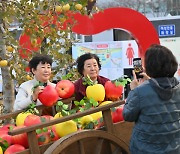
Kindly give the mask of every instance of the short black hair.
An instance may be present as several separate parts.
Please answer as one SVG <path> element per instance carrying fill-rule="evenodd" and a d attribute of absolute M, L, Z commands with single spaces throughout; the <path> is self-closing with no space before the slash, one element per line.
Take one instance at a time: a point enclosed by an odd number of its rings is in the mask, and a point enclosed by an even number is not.
<path fill-rule="evenodd" d="M 94 59 L 98 62 L 97 63 L 100 71 L 101 67 L 101 66 L 99 58 L 96 54 L 88 53 L 86 53 L 84 54 L 79 57 L 78 58 L 76 62 L 77 64 L 77 69 L 80 74 L 83 75 L 84 66 L 84 62 L 89 59 Z"/>
<path fill-rule="evenodd" d="M 175 57 L 171 51 L 172 50 L 170 50 L 164 46 L 156 44 L 154 44 L 149 47 L 151 48 L 148 48 L 145 54 L 145 67 L 147 75 L 154 78 L 167 77 L 173 77 L 175 73 L 177 70 L 178 65 L 177 61 Z"/>
<path fill-rule="evenodd" d="M 38 64 L 40 63 L 45 64 L 46 63 L 51 65 L 52 67 L 52 58 L 50 56 L 42 54 L 39 54 L 35 56 L 30 60 L 29 65 L 29 67 L 32 73 L 32 69 L 35 69 L 36 70 Z"/>

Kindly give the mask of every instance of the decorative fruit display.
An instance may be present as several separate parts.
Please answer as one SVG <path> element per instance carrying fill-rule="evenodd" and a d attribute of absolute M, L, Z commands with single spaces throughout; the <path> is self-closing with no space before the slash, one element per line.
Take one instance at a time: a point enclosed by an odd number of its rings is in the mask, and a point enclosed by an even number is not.
<path fill-rule="evenodd" d="M 62 80 L 57 83 L 55 88 L 60 98 L 61 98 L 65 99 L 70 97 L 74 94 L 75 88 L 74 84 L 69 80 Z"/>
<path fill-rule="evenodd" d="M 87 125 L 88 124 L 93 121 L 93 119 L 91 115 L 85 115 L 87 116 L 82 116 L 84 117 L 80 118 L 80 122 L 83 127 Z"/>
<path fill-rule="evenodd" d="M 97 120 L 102 117 L 102 112 L 100 111 L 101 112 L 97 112 L 89 115 L 91 116 L 93 120 Z"/>
<path fill-rule="evenodd" d="M 54 119 L 54 117 L 49 115 L 42 115 L 44 116 L 40 116 L 41 121 L 43 122 L 47 122 L 53 119 Z"/>
<path fill-rule="evenodd" d="M 42 123 L 41 122 L 41 120 L 39 116 L 31 114 L 32 115 L 28 115 L 25 119 L 24 124 L 26 126 L 30 126 L 38 124 Z"/>
<path fill-rule="evenodd" d="M 47 85 L 43 90 L 40 94 L 39 92 L 38 98 L 41 102 L 43 105 L 48 106 L 53 106 L 57 101 L 59 97 L 57 92 L 55 88 L 49 85 Z"/>
<path fill-rule="evenodd" d="M 8 131 L 2 130 L 0 132 L 0 138 L 2 139 L 1 141 L 0 139 L 0 143 L 4 142 L 2 140 L 6 140 L 4 141 L 7 141 L 8 145 L 11 145 L 13 141 L 12 140 L 12 136 L 8 134 Z"/>
<path fill-rule="evenodd" d="M 0 60 L 0 67 L 4 67 L 8 65 L 8 61 L 6 60 Z"/>
<path fill-rule="evenodd" d="M 28 138 L 26 133 L 21 133 L 23 134 L 20 134 L 12 136 L 12 138 L 13 144 L 17 144 L 21 145 L 26 148 L 28 148 L 29 144 L 28 146 Z M 27 126 L 18 126 L 13 129 L 14 130 L 26 127 Z"/>
<path fill-rule="evenodd" d="M 17 144 L 15 144 L 10 146 L 9 146 L 4 153 L 5 154 L 12 154 L 23 151 L 24 150 L 26 149 L 21 145 Z"/>
<path fill-rule="evenodd" d="M 62 116 L 61 112 L 59 112 L 55 114 L 54 119 L 56 119 L 62 117 Z"/>
<path fill-rule="evenodd" d="M 112 103 L 114 101 L 105 101 L 100 104 L 98 105 L 101 106 Z"/>
<path fill-rule="evenodd" d="M 59 139 L 59 137 L 55 130 L 51 129 L 53 130 L 48 130 L 48 134 L 50 138 L 51 141 L 55 141 Z"/>
<path fill-rule="evenodd" d="M 5 124 L 7 125 L 2 125 L 4 126 L 0 127 L 0 131 L 7 131 L 8 133 L 8 131 L 13 129 L 15 126 L 14 124 Z"/>
<path fill-rule="evenodd" d="M 121 77 L 121 78 L 111 81 L 107 81 L 104 86 L 105 88 L 106 98 L 110 100 L 115 101 L 121 98 L 122 96 L 123 91 L 123 87 L 127 84 L 128 80 L 130 82 L 132 81 L 128 78 Z"/>
<path fill-rule="evenodd" d="M 120 98 L 121 98 L 123 90 L 123 87 L 120 83 L 119 85 L 115 83 L 114 83 L 111 81 L 107 81 L 105 84 L 106 98 L 110 99 L 111 100 L 116 100 Z"/>
<path fill-rule="evenodd" d="M 121 106 L 116 108 L 114 112 L 112 112 L 112 117 L 113 123 L 118 123 L 116 122 L 124 121 L 123 115 L 122 111 L 123 113 L 123 107 L 124 107 L 122 104 Z"/>
<path fill-rule="evenodd" d="M 41 145 L 49 143 L 51 140 L 49 134 L 48 136 L 48 132 L 42 132 L 44 133 L 37 134 L 38 144 Z"/>
<path fill-rule="evenodd" d="M 102 102 L 104 100 L 105 96 L 105 90 L 103 85 L 101 84 L 94 84 L 96 85 L 88 86 L 86 89 L 86 94 L 87 98 L 90 98 L 88 99 L 92 98 L 96 101 Z"/>
<path fill-rule="evenodd" d="M 16 126 L 23 126 L 24 124 L 24 122 L 27 116 L 32 114 L 33 113 L 23 112 L 21 113 L 19 113 L 16 118 Z"/>
<path fill-rule="evenodd" d="M 69 134 L 77 131 L 77 126 L 76 122 L 72 121 L 74 120 L 71 120 L 61 123 L 55 125 L 55 129 L 59 137 L 62 137 Z"/>

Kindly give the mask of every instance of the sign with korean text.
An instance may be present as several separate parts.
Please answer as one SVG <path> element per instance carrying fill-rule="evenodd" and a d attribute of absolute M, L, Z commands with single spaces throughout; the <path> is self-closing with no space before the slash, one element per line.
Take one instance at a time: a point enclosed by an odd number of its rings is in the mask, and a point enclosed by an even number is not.
<path fill-rule="evenodd" d="M 174 36 L 175 34 L 175 25 L 171 24 L 173 25 L 159 25 L 158 30 L 159 36 Z"/>

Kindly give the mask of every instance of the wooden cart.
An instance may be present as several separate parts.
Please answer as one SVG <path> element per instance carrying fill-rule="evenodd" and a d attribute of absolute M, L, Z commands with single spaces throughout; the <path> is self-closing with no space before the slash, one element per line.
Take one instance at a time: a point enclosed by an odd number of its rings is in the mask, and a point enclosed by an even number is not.
<path fill-rule="evenodd" d="M 92 109 L 86 110 L 87 111 L 77 113 L 47 122 L 32 126 L 14 130 L 9 132 L 10 135 L 15 135 L 23 133 L 27 133 L 29 145 L 29 149 L 24 150 L 21 154 L 39 154 L 43 153 L 48 154 L 56 154 L 60 153 L 65 154 L 108 154 L 114 154 L 129 153 L 129 143 L 133 125 L 133 123 L 125 122 L 121 122 L 113 124 L 111 116 L 111 112 L 110 108 L 118 106 L 125 103 L 123 101 L 117 101 L 112 103 Z M 63 137 L 58 140 L 54 142 L 51 142 L 47 144 L 39 146 L 36 136 L 36 129 L 42 128 L 73 119 L 94 113 L 102 110 L 104 122 L 104 128 L 97 130 L 84 130 L 73 133 Z M 8 118 L 15 117 L 22 111 L 17 111 L 12 113 L 0 116 L 0 120 Z M 67 99 L 62 102 L 68 103 L 72 99 Z M 44 106 L 39 106 L 38 109 L 40 110 L 44 108 Z"/>

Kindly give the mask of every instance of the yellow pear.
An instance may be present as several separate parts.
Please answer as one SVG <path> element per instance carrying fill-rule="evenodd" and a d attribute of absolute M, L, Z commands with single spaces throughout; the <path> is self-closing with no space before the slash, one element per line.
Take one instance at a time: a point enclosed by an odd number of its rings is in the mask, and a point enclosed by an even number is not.
<path fill-rule="evenodd" d="M 77 126 L 76 122 L 72 121 L 74 120 L 71 120 L 61 123 L 55 125 L 55 129 L 59 137 L 62 137 L 77 131 Z"/>
<path fill-rule="evenodd" d="M 106 101 L 102 102 L 99 106 L 101 106 L 112 103 L 112 101 Z"/>
<path fill-rule="evenodd" d="M 93 121 L 93 120 L 92 116 L 88 115 L 85 115 L 87 116 L 82 116 L 84 117 L 80 118 L 80 123 L 84 126 L 88 124 Z"/>
<path fill-rule="evenodd" d="M 63 117 L 61 113 L 59 112 L 55 114 L 54 119 L 56 119 L 62 117 Z"/>
<path fill-rule="evenodd" d="M 93 118 L 93 120 L 97 120 L 102 117 L 102 112 L 100 111 L 101 112 L 97 112 L 89 115 Z"/>

